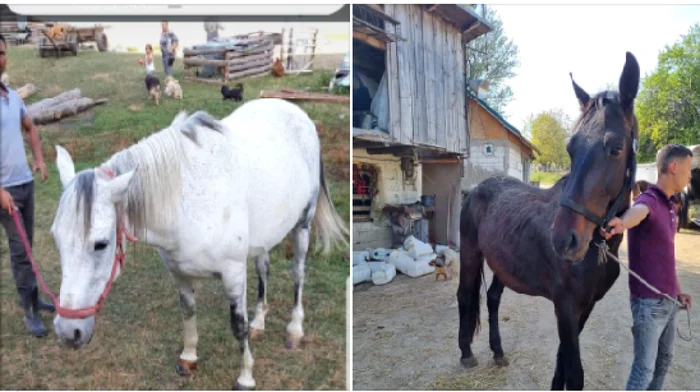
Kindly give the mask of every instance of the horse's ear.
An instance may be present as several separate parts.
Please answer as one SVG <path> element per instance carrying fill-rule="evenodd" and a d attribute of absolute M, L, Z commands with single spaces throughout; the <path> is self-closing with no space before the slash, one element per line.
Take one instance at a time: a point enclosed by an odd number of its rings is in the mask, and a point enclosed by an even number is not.
<path fill-rule="evenodd" d="M 125 201 L 129 185 L 133 177 L 137 173 L 138 167 L 136 169 L 121 175 L 108 182 L 106 185 L 110 195 L 111 201 L 116 204 Z"/>
<path fill-rule="evenodd" d="M 630 52 L 626 52 L 626 62 L 621 75 L 619 83 L 619 87 L 620 101 L 622 106 L 627 109 L 631 108 L 634 100 L 637 96 L 640 78 L 640 67 L 635 57 Z"/>
<path fill-rule="evenodd" d="M 59 173 L 60 179 L 64 189 L 70 181 L 74 178 L 75 174 L 75 169 L 74 164 L 70 155 L 65 149 L 58 145 L 55 146 L 56 152 L 56 162 Z"/>
<path fill-rule="evenodd" d="M 570 73 L 570 76 L 575 93 L 580 105 L 581 110 L 583 110 L 586 106 L 590 98 L 589 94 L 584 90 L 574 81 L 572 73 Z"/>

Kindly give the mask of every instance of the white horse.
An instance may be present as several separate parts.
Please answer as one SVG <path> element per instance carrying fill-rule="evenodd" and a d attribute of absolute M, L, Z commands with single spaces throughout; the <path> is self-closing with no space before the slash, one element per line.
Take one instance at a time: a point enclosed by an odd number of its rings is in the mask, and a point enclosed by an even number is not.
<path fill-rule="evenodd" d="M 220 122 L 202 111 L 189 116 L 181 112 L 169 127 L 114 155 L 99 167 L 76 173 L 69 153 L 57 145 L 57 164 L 64 190 L 51 230 L 60 253 L 62 272 L 59 313 L 54 320 L 56 335 L 67 345 L 78 348 L 88 343 L 93 335 L 94 313 L 74 317 L 76 310 L 94 306 L 110 282 L 110 270 L 120 268 L 115 258 L 122 240 L 131 230 L 141 242 L 154 246 L 172 275 L 180 295 L 180 306 L 184 324 L 184 346 L 178 367 L 181 374 L 196 368 L 198 338 L 196 324 L 193 278 L 216 277 L 222 280 L 230 300 L 231 326 L 242 353 L 242 369 L 234 387 L 252 388 L 256 385 L 252 374 L 253 360 L 249 347 L 249 333 L 246 298 L 246 259 L 255 256 L 261 283 L 253 329 L 262 332 L 267 309 L 264 291 L 267 273 L 267 252 L 292 231 L 294 248 L 293 275 L 295 286 L 295 302 L 287 329 L 289 346 L 296 348 L 304 334 L 302 296 L 310 227 L 313 222 L 326 252 L 337 240 L 346 243 L 347 228 L 333 207 L 323 173 L 318 136 L 313 121 L 298 107 L 283 100 L 263 99 L 247 103 Z"/>

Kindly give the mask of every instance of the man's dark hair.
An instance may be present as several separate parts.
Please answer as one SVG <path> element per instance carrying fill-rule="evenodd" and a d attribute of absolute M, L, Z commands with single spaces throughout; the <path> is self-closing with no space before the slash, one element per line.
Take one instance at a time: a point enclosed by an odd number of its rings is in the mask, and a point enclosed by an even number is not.
<path fill-rule="evenodd" d="M 3 35 L 1 33 L 0 36 L 0 42 L 4 43 L 6 46 L 6 41 Z"/>
<path fill-rule="evenodd" d="M 670 163 L 675 160 L 693 156 L 692 151 L 688 148 L 680 144 L 673 143 L 666 146 L 660 150 L 657 156 L 657 170 L 661 173 L 667 174 L 668 170 L 668 167 Z"/>

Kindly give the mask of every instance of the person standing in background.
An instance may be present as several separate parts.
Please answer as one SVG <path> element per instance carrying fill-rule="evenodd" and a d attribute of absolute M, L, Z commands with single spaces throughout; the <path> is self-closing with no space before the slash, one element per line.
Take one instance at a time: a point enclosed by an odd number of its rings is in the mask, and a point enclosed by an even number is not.
<path fill-rule="evenodd" d="M 166 76 L 172 76 L 172 69 L 176 55 L 176 51 L 180 42 L 175 34 L 169 30 L 169 25 L 167 21 L 162 21 L 161 25 L 162 29 L 160 40 L 160 45 L 164 69 Z"/>

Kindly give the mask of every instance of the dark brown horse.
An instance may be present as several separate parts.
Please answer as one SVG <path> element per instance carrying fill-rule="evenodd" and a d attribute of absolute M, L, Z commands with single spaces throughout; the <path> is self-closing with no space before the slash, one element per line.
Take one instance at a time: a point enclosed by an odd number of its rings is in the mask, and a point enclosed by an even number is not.
<path fill-rule="evenodd" d="M 599 263 L 599 244 L 604 244 L 598 228 L 605 227 L 612 217 L 620 215 L 629 207 L 635 167 L 637 124 L 633 111 L 640 75 L 639 65 L 632 54 L 628 53 L 619 84 L 619 92 L 605 91 L 591 97 L 571 79 L 582 113 L 573 127 L 574 133 L 567 147 L 572 163 L 572 170 L 549 190 L 541 190 L 513 178 L 495 177 L 486 180 L 471 191 L 461 211 L 460 282 L 457 295 L 460 315 L 459 343 L 462 364 L 470 368 L 478 364 L 471 350 L 472 340 L 479 325 L 479 294 L 483 273 L 484 258 L 494 273 L 493 281 L 487 292 L 487 307 L 489 312 L 490 346 L 497 364 L 504 365 L 508 363 L 502 350 L 498 324 L 498 310 L 504 286 L 522 294 L 545 297 L 554 303 L 560 341 L 552 389 L 583 389 L 584 377 L 579 348 L 579 335 L 596 302 L 602 299 L 619 275 L 619 266 L 616 262 Z M 606 241 L 611 252 L 616 255 L 623 235 L 617 235 Z"/>

